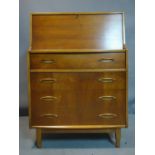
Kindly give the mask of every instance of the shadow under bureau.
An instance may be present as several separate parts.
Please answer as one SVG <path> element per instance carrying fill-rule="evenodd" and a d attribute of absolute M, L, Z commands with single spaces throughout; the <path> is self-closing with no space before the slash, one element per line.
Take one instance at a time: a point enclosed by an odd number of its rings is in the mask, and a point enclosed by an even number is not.
<path fill-rule="evenodd" d="M 127 75 L 128 71 L 127 60 L 127 55 L 128 51 L 125 45 L 125 34 L 124 17 L 123 13 L 113 12 L 99 12 L 95 13 L 34 13 L 31 15 L 30 36 L 30 47 L 28 51 L 28 76 L 29 84 L 28 88 L 29 100 L 29 117 L 30 127 L 36 128 L 36 136 L 37 146 L 41 147 L 42 134 L 46 132 L 59 133 L 94 133 L 115 132 L 116 142 L 116 147 L 120 147 L 121 128 L 127 127 L 128 123 L 127 104 L 128 100 L 127 93 Z"/>

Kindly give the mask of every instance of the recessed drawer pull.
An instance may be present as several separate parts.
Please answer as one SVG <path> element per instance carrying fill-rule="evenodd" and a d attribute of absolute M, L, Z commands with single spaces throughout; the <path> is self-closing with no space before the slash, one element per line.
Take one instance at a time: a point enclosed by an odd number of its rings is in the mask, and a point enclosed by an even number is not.
<path fill-rule="evenodd" d="M 118 114 L 110 113 L 102 113 L 104 114 L 99 114 L 98 117 L 105 119 L 112 119 L 118 116 L 116 115 Z"/>
<path fill-rule="evenodd" d="M 52 101 L 57 99 L 57 97 L 53 96 L 43 96 L 45 97 L 41 97 L 40 100 L 48 101 Z"/>
<path fill-rule="evenodd" d="M 52 83 L 56 82 L 56 79 L 50 78 L 44 78 L 39 80 L 41 81 L 39 82 L 46 83 Z"/>
<path fill-rule="evenodd" d="M 50 64 L 55 63 L 55 60 L 42 60 L 39 62 L 46 64 Z"/>
<path fill-rule="evenodd" d="M 99 78 L 98 81 L 104 83 L 110 83 L 114 81 L 116 79 L 110 78 Z"/>
<path fill-rule="evenodd" d="M 97 61 L 99 62 L 108 63 L 109 62 L 113 62 L 115 60 L 112 58 L 102 58 Z"/>
<path fill-rule="evenodd" d="M 59 116 L 56 114 L 44 114 L 39 117 L 50 118 L 57 118 Z"/>
<path fill-rule="evenodd" d="M 99 99 L 104 100 L 115 100 L 117 98 L 114 96 L 100 96 Z"/>

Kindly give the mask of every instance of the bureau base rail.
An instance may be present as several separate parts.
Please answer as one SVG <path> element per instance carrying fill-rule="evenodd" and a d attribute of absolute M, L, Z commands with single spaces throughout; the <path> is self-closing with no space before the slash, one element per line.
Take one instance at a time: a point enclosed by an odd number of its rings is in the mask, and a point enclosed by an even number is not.
<path fill-rule="evenodd" d="M 105 129 L 96 131 L 94 130 L 85 130 L 86 131 L 82 130 L 81 131 L 81 132 L 78 130 L 77 132 L 73 130 L 73 132 L 68 131 L 70 132 L 69 133 L 85 133 L 86 132 L 87 133 L 110 133 L 114 132 L 115 134 L 115 147 L 118 148 L 120 147 L 121 135 L 121 128 L 116 128 L 114 129 Z M 54 133 L 48 129 L 48 130 L 43 129 L 39 128 L 37 128 L 36 131 L 36 144 L 37 148 L 42 148 L 42 137 L 43 133 Z M 59 133 L 63 133 L 65 132 L 61 132 Z"/>

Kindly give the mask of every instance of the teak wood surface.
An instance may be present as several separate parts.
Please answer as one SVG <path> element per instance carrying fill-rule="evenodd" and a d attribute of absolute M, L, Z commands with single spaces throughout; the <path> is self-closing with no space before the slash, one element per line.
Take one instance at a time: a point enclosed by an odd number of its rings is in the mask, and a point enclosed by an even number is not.
<path fill-rule="evenodd" d="M 90 13 L 92 14 L 86 13 L 76 13 L 70 14 L 72 13 L 66 14 L 67 13 L 61 14 L 57 13 L 51 14 L 44 14 L 36 13 L 31 15 L 31 39 L 30 37 L 31 45 L 31 50 L 57 50 L 57 52 L 63 50 L 74 49 L 72 50 L 78 49 L 82 51 L 87 49 L 104 50 L 118 50 L 122 49 L 125 43 L 124 22 L 123 23 L 124 17 L 123 13 Z"/>
<path fill-rule="evenodd" d="M 125 44 L 125 33 L 124 14 L 120 12 L 105 12 L 85 13 L 80 12 L 76 13 L 35 13 L 31 14 L 30 33 L 30 46 L 28 52 L 28 79 L 29 83 L 28 87 L 29 101 L 29 126 L 37 129 L 37 146 L 41 147 L 42 132 L 47 130 L 55 133 L 70 132 L 68 133 L 95 132 L 115 132 L 116 142 L 116 147 L 120 147 L 121 128 L 129 126 L 128 125 L 128 51 Z"/>
<path fill-rule="evenodd" d="M 125 52 L 120 52 L 122 53 L 103 53 L 95 54 L 97 53 L 89 54 L 48 54 L 31 54 L 30 59 L 31 68 L 34 69 L 55 69 L 53 68 L 60 69 L 116 69 L 125 68 Z"/>

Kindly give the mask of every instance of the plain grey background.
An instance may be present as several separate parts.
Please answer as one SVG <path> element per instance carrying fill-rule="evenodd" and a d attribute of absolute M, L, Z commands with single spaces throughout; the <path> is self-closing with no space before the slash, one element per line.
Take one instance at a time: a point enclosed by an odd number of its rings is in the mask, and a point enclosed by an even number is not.
<path fill-rule="evenodd" d="M 129 113 L 130 113 L 134 114 L 135 110 L 135 55 L 135 5 L 135 1 L 133 0 L 20 0 L 19 3 L 20 10 L 19 11 L 19 64 L 19 72 L 20 80 L 19 91 L 20 101 L 19 99 L 20 105 L 20 115 L 27 115 L 28 102 L 27 85 L 27 67 L 26 56 L 27 50 L 29 46 L 29 29 L 30 25 L 29 20 L 29 14 L 32 12 L 97 12 L 111 11 L 120 12 L 120 11 L 125 13 L 126 37 L 126 43 L 129 50 L 129 84 L 129 92 L 128 96 L 129 106 Z"/>

